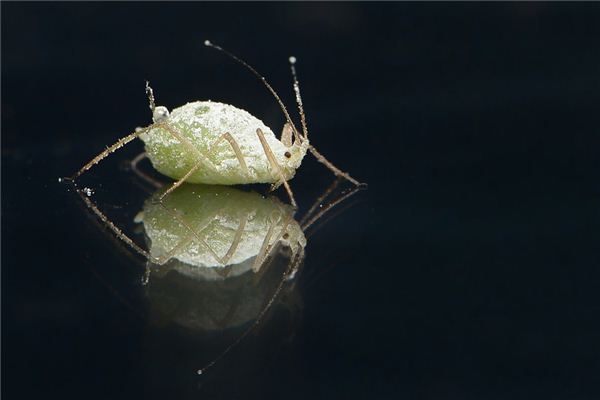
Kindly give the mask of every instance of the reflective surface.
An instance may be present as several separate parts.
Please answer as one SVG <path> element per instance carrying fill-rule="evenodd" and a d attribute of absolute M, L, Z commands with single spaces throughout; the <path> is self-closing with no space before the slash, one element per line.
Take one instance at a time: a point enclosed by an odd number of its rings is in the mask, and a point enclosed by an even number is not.
<path fill-rule="evenodd" d="M 2 4 L 2 394 L 7 398 L 427 398 L 529 398 L 586 399 L 599 397 L 600 346 L 599 157 L 600 54 L 598 48 L 600 11 L 597 4 L 307 4 L 245 5 L 223 4 Z M 225 318 L 240 292 L 263 304 L 280 282 L 290 256 L 279 252 L 258 286 L 245 274 L 211 283 L 160 270 L 143 285 L 146 263 L 100 224 L 77 195 L 56 180 L 75 171 L 108 144 L 150 121 L 143 80 L 151 80 L 158 101 L 172 108 L 196 99 L 219 100 L 245 108 L 277 132 L 285 122 L 275 102 L 251 75 L 227 59 L 200 46 L 206 37 L 233 50 L 263 73 L 295 114 L 287 58 L 295 55 L 312 142 L 327 156 L 369 186 L 322 219 L 307 233 L 306 256 L 295 279 L 287 283 L 261 323 L 204 375 L 195 372 L 234 343 L 251 325 L 256 309 Z M 127 165 L 143 148 L 137 141 L 110 157 L 81 181 L 111 220 L 143 245 L 145 233 L 136 218 L 153 189 L 141 184 Z M 301 207 L 294 218 L 298 221 L 333 179 L 329 171 L 308 158 L 291 183 Z M 220 309 L 209 318 L 203 301 Z M 265 187 L 242 188 L 264 192 Z"/>

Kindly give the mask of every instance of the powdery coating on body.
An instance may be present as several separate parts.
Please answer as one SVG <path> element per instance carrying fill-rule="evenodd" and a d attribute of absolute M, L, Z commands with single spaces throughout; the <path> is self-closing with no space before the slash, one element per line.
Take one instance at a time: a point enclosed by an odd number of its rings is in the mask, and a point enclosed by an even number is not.
<path fill-rule="evenodd" d="M 198 163 L 199 155 L 159 125 L 165 123 L 187 140 L 205 156 L 205 163 L 185 181 L 195 183 L 222 184 L 273 183 L 281 180 L 270 164 L 256 132 L 261 129 L 277 161 L 284 169 L 286 179 L 290 179 L 295 172 L 295 168 L 286 168 L 286 159 L 284 155 L 287 149 L 275 136 L 271 129 L 258 119 L 246 111 L 227 104 L 209 101 L 196 101 L 174 109 L 167 119 L 156 125 L 157 127 L 140 136 L 145 143 L 148 156 L 156 170 L 174 179 L 180 179 Z M 215 145 L 222 135 L 227 132 L 232 135 L 240 149 L 248 169 L 248 174 L 242 168 L 234 150 L 228 141 L 224 139 Z"/>

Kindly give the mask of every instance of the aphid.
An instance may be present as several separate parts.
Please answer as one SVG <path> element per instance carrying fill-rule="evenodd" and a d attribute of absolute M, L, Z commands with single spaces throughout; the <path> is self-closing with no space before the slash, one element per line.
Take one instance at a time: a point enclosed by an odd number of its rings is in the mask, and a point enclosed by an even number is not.
<path fill-rule="evenodd" d="M 206 101 L 192 102 L 170 111 L 164 106 L 156 106 L 152 88 L 146 82 L 146 90 L 152 115 L 153 123 L 121 139 L 101 153 L 80 169 L 71 179 L 76 178 L 116 150 L 138 137 L 144 141 L 147 154 L 155 169 L 161 173 L 175 180 L 171 187 L 163 193 L 161 200 L 184 182 L 228 185 L 254 183 L 270 183 L 272 189 L 284 185 L 294 208 L 296 203 L 288 182 L 294 175 L 308 151 L 336 175 L 344 178 L 358 186 L 362 184 L 332 164 L 309 142 L 307 126 L 295 67 L 296 57 L 289 57 L 295 94 L 301 122 L 302 132 L 297 129 L 281 99 L 265 78 L 243 60 L 207 40 L 204 45 L 219 50 L 245 67 L 261 80 L 277 101 L 287 120 L 278 140 L 272 130 L 261 121 L 247 112 L 234 106 L 218 102 Z"/>

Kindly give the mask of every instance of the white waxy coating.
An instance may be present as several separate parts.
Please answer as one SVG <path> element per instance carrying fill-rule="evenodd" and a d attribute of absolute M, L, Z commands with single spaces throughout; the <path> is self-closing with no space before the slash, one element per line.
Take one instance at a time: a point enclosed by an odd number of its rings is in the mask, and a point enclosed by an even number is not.
<path fill-rule="evenodd" d="M 174 179 L 180 179 L 198 162 L 199 154 L 204 155 L 204 164 L 187 179 L 188 182 L 218 184 L 272 183 L 281 181 L 281 177 L 271 165 L 257 134 L 257 129 L 261 130 L 286 179 L 290 179 L 299 165 L 305 153 L 301 149 L 285 147 L 275 136 L 272 130 L 261 121 L 246 111 L 227 104 L 209 101 L 196 101 L 174 109 L 166 119 L 157 124 L 155 128 L 140 136 L 146 145 L 146 150 L 155 168 L 160 172 Z M 229 133 L 238 145 L 247 166 L 247 173 L 242 167 L 231 144 L 225 139 L 219 141 L 224 133 Z M 193 151 L 165 129 L 160 127 L 163 122 L 195 147 L 197 151 Z M 292 153 L 292 157 L 285 157 L 286 152 Z"/>

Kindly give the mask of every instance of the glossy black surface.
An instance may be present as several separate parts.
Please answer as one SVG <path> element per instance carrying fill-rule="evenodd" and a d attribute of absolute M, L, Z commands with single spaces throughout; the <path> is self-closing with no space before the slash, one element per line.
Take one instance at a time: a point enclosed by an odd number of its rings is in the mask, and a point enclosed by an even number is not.
<path fill-rule="evenodd" d="M 511 4 L 322 4 L 2 3 L 2 396 L 8 399 L 59 398 L 256 398 L 591 399 L 600 397 L 600 250 L 600 167 L 600 7 L 596 4 L 515 3 Z M 245 108 L 278 131 L 284 120 L 276 104 L 255 78 L 227 58 L 200 45 L 207 38 L 235 52 L 261 71 L 293 110 L 294 101 L 286 58 L 296 55 L 312 141 L 327 156 L 370 186 L 343 205 L 350 207 L 309 237 L 306 260 L 293 292 L 275 306 L 265 323 L 202 377 L 194 369 L 232 339 L 227 335 L 210 338 L 154 316 L 140 279 L 145 268 L 99 227 L 73 192 L 56 178 L 71 174 L 105 146 L 150 120 L 143 80 L 151 80 L 159 102 L 171 108 L 196 99 L 219 100 Z M 129 225 L 146 197 L 124 165 L 143 148 L 137 142 L 115 154 L 84 178 L 119 224 Z M 332 179 L 329 172 L 308 158 L 292 183 L 304 211 Z M 300 305 L 301 311 L 290 312 L 289 304 Z"/>

